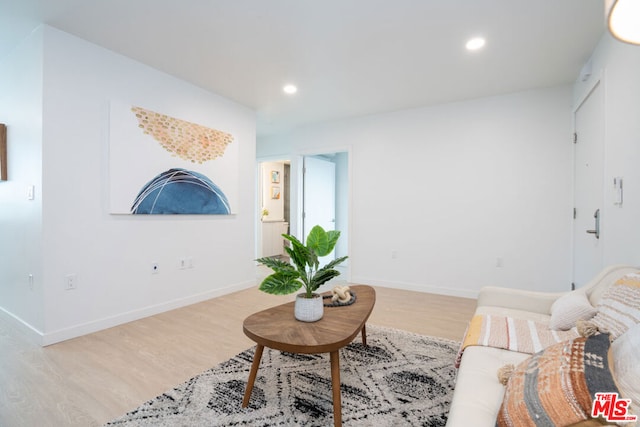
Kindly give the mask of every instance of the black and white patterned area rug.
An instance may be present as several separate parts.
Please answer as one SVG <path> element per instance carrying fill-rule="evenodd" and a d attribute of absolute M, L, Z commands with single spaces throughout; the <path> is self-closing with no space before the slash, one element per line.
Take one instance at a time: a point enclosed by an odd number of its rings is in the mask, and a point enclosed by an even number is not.
<path fill-rule="evenodd" d="M 333 426 L 332 390 L 329 354 L 301 355 L 286 353 L 265 348 L 249 406 L 242 409 L 241 404 L 254 352 L 254 347 L 170 390 L 106 425 L 113 426 Z M 344 426 L 445 426 L 455 381 L 456 372 L 454 364 L 459 342 L 413 334 L 409 332 L 367 325 L 367 347 L 362 345 L 360 336 L 340 351 L 342 417 Z"/>

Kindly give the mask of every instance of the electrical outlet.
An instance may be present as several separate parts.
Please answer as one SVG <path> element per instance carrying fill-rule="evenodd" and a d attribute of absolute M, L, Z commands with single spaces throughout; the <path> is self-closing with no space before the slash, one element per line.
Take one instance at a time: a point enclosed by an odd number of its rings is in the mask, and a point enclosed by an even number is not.
<path fill-rule="evenodd" d="M 502 257 L 497 257 L 496 260 L 496 267 L 500 268 L 504 266 L 504 261 Z"/>
<path fill-rule="evenodd" d="M 193 258 L 191 257 L 183 257 L 178 259 L 178 268 L 182 270 L 185 269 L 190 269 L 194 268 Z"/>
<path fill-rule="evenodd" d="M 154 274 L 158 274 L 159 272 L 159 264 L 157 262 L 153 262 L 151 265 L 151 273 Z"/>
<path fill-rule="evenodd" d="M 397 259 L 398 257 L 398 251 L 396 250 L 392 250 L 391 253 L 391 259 Z"/>
<path fill-rule="evenodd" d="M 77 287 L 77 275 L 75 274 L 69 274 L 65 276 L 66 281 L 65 282 L 65 289 L 68 290 L 75 290 Z"/>

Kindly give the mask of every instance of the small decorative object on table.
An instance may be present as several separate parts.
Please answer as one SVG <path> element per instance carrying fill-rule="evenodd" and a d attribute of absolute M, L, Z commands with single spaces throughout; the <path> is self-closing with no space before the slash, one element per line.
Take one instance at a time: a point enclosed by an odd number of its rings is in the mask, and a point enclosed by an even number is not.
<path fill-rule="evenodd" d="M 326 295 L 323 297 L 325 300 L 330 299 L 331 301 L 327 303 L 325 302 L 324 306 L 331 307 L 352 305 L 355 302 L 356 298 L 355 292 L 352 291 L 349 286 L 335 286 L 332 290 L 332 295 Z"/>
<path fill-rule="evenodd" d="M 281 260 L 267 257 L 259 258 L 257 262 L 273 269 L 274 273 L 264 279 L 259 289 L 267 293 L 279 295 L 290 294 L 304 287 L 306 292 L 298 295 L 294 312 L 296 319 L 308 322 L 320 320 L 323 315 L 323 298 L 314 292 L 322 285 L 341 274 L 334 268 L 348 258 L 347 256 L 341 257 L 331 261 L 320 268 L 319 258 L 328 255 L 333 251 L 340 235 L 340 231 L 326 231 L 320 226 L 316 225 L 310 232 L 306 240 L 306 245 L 300 242 L 296 237 L 286 234 L 281 235 L 291 243 L 291 247 L 284 247 L 291 260 L 292 264 Z M 311 304 L 313 308 L 299 308 L 300 300 L 311 300 L 302 302 Z"/>

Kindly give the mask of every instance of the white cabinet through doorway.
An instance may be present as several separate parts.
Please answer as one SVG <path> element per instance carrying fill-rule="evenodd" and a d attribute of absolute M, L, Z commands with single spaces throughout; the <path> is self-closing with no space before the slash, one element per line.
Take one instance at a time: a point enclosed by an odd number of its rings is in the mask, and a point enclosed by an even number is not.
<path fill-rule="evenodd" d="M 262 257 L 267 257 L 284 255 L 284 245 L 285 239 L 281 236 L 288 233 L 288 222 L 282 221 L 271 221 L 267 220 L 262 222 Z"/>

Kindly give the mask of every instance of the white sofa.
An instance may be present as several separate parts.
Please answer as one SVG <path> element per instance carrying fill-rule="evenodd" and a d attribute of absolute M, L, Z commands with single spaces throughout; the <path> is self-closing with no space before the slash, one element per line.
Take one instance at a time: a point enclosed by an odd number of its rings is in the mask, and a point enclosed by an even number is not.
<path fill-rule="evenodd" d="M 470 346 L 465 349 L 462 355 L 452 402 L 447 423 L 447 427 L 494 427 L 506 388 L 499 382 L 497 373 L 500 368 L 507 364 L 517 365 L 531 355 L 502 349 L 482 346 Z M 560 297 L 568 293 L 543 293 L 495 287 L 485 287 L 480 292 L 477 304 L 476 314 L 492 314 L 549 323 L 551 317 L 551 306 Z M 612 266 L 603 271 L 582 289 L 586 292 L 590 302 L 595 307 L 606 289 L 627 273 L 640 272 L 637 268 L 626 266 Z"/>

